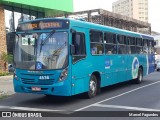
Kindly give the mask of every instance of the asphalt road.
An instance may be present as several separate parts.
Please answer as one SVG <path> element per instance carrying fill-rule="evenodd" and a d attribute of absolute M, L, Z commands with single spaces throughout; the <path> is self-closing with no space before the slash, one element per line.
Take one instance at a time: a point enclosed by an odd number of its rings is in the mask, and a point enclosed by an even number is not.
<path fill-rule="evenodd" d="M 121 83 L 113 86 L 106 87 L 102 89 L 101 94 L 92 99 L 86 99 L 81 95 L 74 96 L 70 97 L 55 97 L 57 96 L 49 97 L 44 96 L 46 95 L 28 94 L 21 94 L 17 93 L 7 98 L 0 101 L 0 111 L 46 111 L 55 112 L 63 114 L 69 114 L 73 113 L 77 111 L 130 111 L 160 111 L 160 93 L 159 95 L 160 89 L 160 72 L 156 72 L 144 77 L 143 83 L 139 84 L 133 84 L 130 82 Z M 99 112 L 93 112 L 95 113 L 93 116 Z"/>

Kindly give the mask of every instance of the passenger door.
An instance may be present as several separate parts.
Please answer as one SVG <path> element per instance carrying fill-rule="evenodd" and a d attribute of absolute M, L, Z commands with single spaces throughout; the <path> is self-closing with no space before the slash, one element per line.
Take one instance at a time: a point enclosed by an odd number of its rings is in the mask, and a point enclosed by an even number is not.
<path fill-rule="evenodd" d="M 72 56 L 72 64 L 71 62 L 72 66 L 72 94 L 78 94 L 83 92 L 87 90 L 88 85 L 87 78 L 88 74 L 87 69 L 86 52 L 86 37 L 85 32 L 86 34 L 86 29 L 76 27 L 76 28 L 73 29 L 77 32 L 73 33 L 72 34 L 72 44 L 75 48 L 75 52 Z"/>

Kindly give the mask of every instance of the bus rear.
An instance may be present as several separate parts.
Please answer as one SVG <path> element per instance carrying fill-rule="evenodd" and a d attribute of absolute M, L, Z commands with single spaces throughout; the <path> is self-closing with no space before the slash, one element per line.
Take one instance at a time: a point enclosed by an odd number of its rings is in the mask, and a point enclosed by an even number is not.
<path fill-rule="evenodd" d="M 68 75 L 69 65 L 69 57 L 68 53 L 69 39 L 69 20 L 65 19 L 41 19 L 37 20 L 26 22 L 19 24 L 17 30 L 16 35 L 14 55 L 14 62 L 16 70 L 15 69 L 14 78 L 14 86 L 15 92 L 26 93 L 33 93 L 51 95 L 70 96 L 71 94 L 71 87 L 70 80 L 69 82 L 70 76 Z"/>

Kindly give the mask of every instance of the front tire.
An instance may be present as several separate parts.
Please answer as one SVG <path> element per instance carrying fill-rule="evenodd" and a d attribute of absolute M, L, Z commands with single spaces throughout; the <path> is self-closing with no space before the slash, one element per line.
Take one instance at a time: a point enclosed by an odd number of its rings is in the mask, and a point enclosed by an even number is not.
<path fill-rule="evenodd" d="M 142 82 L 143 78 L 143 71 L 140 67 L 138 71 L 138 77 L 133 81 L 137 84 L 140 84 Z"/>
<path fill-rule="evenodd" d="M 91 75 L 89 83 L 89 89 L 87 93 L 86 94 L 87 98 L 92 98 L 96 96 L 97 94 L 98 89 L 98 85 L 97 82 L 98 84 L 97 79 L 95 75 Z"/>

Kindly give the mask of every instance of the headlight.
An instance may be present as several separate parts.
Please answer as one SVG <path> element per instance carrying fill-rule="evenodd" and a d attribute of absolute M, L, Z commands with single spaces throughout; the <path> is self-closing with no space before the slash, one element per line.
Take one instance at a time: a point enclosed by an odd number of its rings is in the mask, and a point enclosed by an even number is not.
<path fill-rule="evenodd" d="M 16 74 L 16 69 L 14 72 L 14 76 L 13 74 L 15 80 L 18 80 L 18 76 Z"/>
<path fill-rule="evenodd" d="M 60 82 L 66 79 L 68 75 L 68 68 L 65 68 L 62 72 L 60 76 L 59 81 Z"/>

